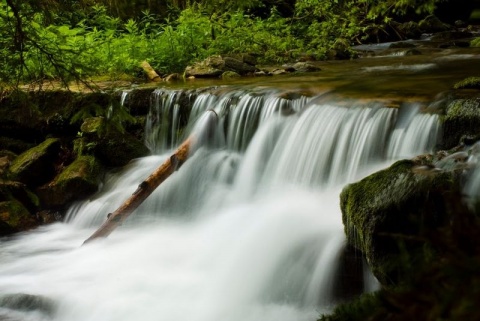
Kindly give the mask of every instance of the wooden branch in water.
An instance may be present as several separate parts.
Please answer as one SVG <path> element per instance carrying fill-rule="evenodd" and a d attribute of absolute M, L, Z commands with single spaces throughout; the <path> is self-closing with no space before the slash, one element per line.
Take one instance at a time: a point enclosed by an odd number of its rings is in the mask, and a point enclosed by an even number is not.
<path fill-rule="evenodd" d="M 122 224 L 125 220 L 151 193 L 175 171 L 183 164 L 194 151 L 193 146 L 197 140 L 197 138 L 193 133 L 189 138 L 185 140 L 171 156 L 146 179 L 139 185 L 137 189 L 117 210 L 112 213 L 108 214 L 107 219 L 102 226 L 95 231 L 84 243 L 85 244 L 95 239 L 102 237 L 107 237 L 117 227 Z M 212 111 L 215 116 L 216 118 L 216 113 Z"/>

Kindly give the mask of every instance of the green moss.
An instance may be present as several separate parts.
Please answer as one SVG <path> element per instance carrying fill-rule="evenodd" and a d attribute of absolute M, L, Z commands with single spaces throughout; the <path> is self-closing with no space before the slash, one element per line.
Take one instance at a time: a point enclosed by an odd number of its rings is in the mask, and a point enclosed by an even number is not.
<path fill-rule="evenodd" d="M 454 85 L 454 89 L 480 89 L 480 77 L 469 77 L 465 79 L 459 82 L 458 82 Z"/>
<path fill-rule="evenodd" d="M 92 117 L 84 120 L 84 121 L 80 128 L 83 133 L 88 134 L 96 134 L 100 136 L 104 131 L 105 127 L 105 119 L 102 117 Z"/>
<path fill-rule="evenodd" d="M 470 44 L 471 47 L 480 47 L 480 37 L 476 37 L 478 38 L 473 39 Z M 479 11 L 480 13 L 480 10 Z"/>
<path fill-rule="evenodd" d="M 67 184 L 68 182 L 79 178 L 95 185 L 99 184 L 98 183 L 98 179 L 101 168 L 101 166 L 97 159 L 93 156 L 86 155 L 80 156 L 72 163 L 61 172 L 53 182 L 61 186 Z"/>

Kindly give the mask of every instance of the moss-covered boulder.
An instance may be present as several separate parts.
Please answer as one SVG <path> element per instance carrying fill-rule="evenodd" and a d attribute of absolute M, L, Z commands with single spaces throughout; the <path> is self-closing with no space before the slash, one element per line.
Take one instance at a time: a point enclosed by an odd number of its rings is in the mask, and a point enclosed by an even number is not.
<path fill-rule="evenodd" d="M 60 151 L 61 145 L 60 140 L 55 138 L 49 138 L 39 145 L 26 151 L 18 156 L 12 163 L 9 169 L 11 174 L 10 176 L 12 180 L 18 181 L 26 184 L 30 187 L 35 187 L 45 183 L 53 177 L 55 173 L 55 161 Z"/>
<path fill-rule="evenodd" d="M 32 214 L 22 205 L 24 204 L 13 198 L 11 200 L 7 201 L 0 202 L 0 236 L 11 234 L 18 232 L 27 230 L 38 226 L 38 222 Z"/>
<path fill-rule="evenodd" d="M 43 206 L 47 208 L 61 208 L 72 202 L 89 196 L 97 191 L 101 179 L 102 171 L 102 165 L 94 156 L 88 155 L 84 155 L 78 157 L 49 183 L 37 189 L 37 193 Z"/>
<path fill-rule="evenodd" d="M 442 148 L 447 149 L 453 148 L 455 146 L 459 143 L 462 136 L 469 135 L 477 135 L 480 131 L 480 97 L 474 98 L 456 99 L 449 103 L 445 111 L 445 115 L 443 119 L 443 131 Z"/>
<path fill-rule="evenodd" d="M 395 284 L 412 268 L 417 257 L 415 253 L 421 252 L 423 244 L 421 236 L 443 224 L 446 217 L 446 195 L 459 191 L 456 172 L 433 170 L 427 166 L 425 171 L 419 166 L 422 162 L 418 161 L 404 160 L 396 163 L 387 169 L 375 173 L 356 183 L 346 186 L 341 193 L 340 199 L 343 220 L 348 243 L 363 252 L 374 274 L 382 284 L 387 285 Z"/>
<path fill-rule="evenodd" d="M 85 152 L 93 154 L 99 158 L 101 162 L 107 166 L 125 166 L 131 159 L 147 156 L 150 152 L 144 144 L 130 134 L 125 132 L 121 132 L 117 129 L 113 127 L 109 127 L 107 121 L 102 117 L 93 117 L 85 120 L 81 127 L 84 139 L 77 141 L 77 146 L 81 146 L 77 150 L 80 154 Z"/>

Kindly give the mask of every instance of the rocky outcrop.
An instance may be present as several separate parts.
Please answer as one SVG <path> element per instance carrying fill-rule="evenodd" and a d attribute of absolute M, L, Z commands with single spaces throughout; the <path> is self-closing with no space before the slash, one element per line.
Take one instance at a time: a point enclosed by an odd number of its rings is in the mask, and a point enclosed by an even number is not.
<path fill-rule="evenodd" d="M 340 200 L 342 216 L 349 245 L 353 246 L 364 254 L 374 274 L 382 284 L 389 285 L 396 284 L 415 267 L 415 261 L 421 261 L 426 253 L 422 237 L 445 223 L 448 218 L 447 212 L 449 197 L 459 197 L 459 177 L 457 171 L 446 171 L 433 168 L 432 161 L 433 157 L 430 155 L 423 158 L 399 161 L 388 168 L 373 174 L 356 183 L 346 186 L 341 193 Z"/>

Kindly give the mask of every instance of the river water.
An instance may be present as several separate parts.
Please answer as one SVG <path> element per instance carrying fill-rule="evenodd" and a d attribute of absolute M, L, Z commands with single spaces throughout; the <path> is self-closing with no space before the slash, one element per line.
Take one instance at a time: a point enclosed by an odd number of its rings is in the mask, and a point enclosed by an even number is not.
<path fill-rule="evenodd" d="M 402 103 L 400 108 L 389 108 L 382 98 L 376 101 L 352 98 L 339 100 L 321 85 L 314 93 L 287 96 L 284 86 L 244 86 L 237 84 L 198 92 L 192 99 L 186 129 L 181 131 L 177 97 L 182 90 L 178 88 L 160 89 L 153 93 L 151 110 L 146 127 L 146 143 L 155 155 L 135 160 L 121 170 L 109 173 L 97 194 L 85 201 L 74 204 L 69 210 L 65 221 L 2 240 L 0 246 L 0 320 L 117 321 L 149 320 L 228 321 L 265 321 L 316 320 L 321 313 L 328 312 L 341 299 L 337 294 L 345 239 L 339 206 L 339 193 L 344 185 L 390 164 L 397 159 L 432 151 L 441 130 L 438 115 L 423 113 L 428 104 L 422 101 Z M 171 149 L 201 122 L 202 116 L 211 108 L 219 115 L 217 124 L 197 147 L 195 154 L 145 201 L 126 223 L 108 237 L 82 246 L 83 241 L 130 195 L 145 178 L 171 154 Z M 376 285 L 367 271 L 362 291 L 374 289 Z"/>

